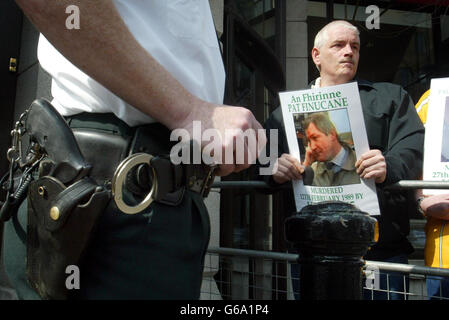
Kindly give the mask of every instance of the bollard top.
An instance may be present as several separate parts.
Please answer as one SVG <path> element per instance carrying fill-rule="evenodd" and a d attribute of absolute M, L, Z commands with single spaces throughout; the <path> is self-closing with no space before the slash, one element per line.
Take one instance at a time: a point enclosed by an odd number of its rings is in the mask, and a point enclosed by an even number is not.
<path fill-rule="evenodd" d="M 370 245 L 374 244 L 375 240 L 375 226 L 377 221 L 367 213 L 362 211 L 354 205 L 348 203 L 337 201 L 328 201 L 306 206 L 298 213 L 290 217 L 285 220 L 285 239 L 299 248 L 304 252 L 311 250 L 329 253 L 352 254 L 350 253 L 364 254 Z"/>
<path fill-rule="evenodd" d="M 365 212 L 360 210 L 359 208 L 352 204 L 346 202 L 338 201 L 324 201 L 319 203 L 308 205 L 302 208 L 303 209 L 296 214 L 318 214 L 323 215 L 332 214 L 330 215 L 339 214 L 345 214 L 343 213 L 351 214 L 355 213 L 369 215 L 369 214 Z"/>

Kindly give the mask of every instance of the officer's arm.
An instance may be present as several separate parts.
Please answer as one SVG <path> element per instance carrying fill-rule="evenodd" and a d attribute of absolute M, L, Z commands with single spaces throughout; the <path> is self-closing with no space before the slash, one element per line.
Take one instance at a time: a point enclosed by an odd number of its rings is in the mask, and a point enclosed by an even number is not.
<path fill-rule="evenodd" d="M 201 120 L 202 129 L 215 128 L 227 139 L 222 141 L 223 156 L 226 148 L 233 143 L 235 136 L 224 135 L 224 130 L 232 128 L 244 130 L 250 128 L 258 129 L 262 127 L 256 120 L 251 112 L 244 108 L 231 108 L 206 102 L 191 94 L 137 42 L 118 13 L 112 0 L 97 0 L 93 1 L 77 0 L 60 0 L 56 1 L 36 0 L 15 0 L 36 27 L 64 56 L 80 69 L 127 102 L 172 129 L 184 128 L 192 132 L 192 120 Z M 76 5 L 80 8 L 81 25 L 80 29 L 67 29 L 64 24 L 67 18 L 66 9 L 70 5 Z M 250 166 L 246 163 L 241 165 L 230 164 L 220 167 L 222 175 L 241 170 Z M 260 137 L 263 141 L 265 136 Z"/>

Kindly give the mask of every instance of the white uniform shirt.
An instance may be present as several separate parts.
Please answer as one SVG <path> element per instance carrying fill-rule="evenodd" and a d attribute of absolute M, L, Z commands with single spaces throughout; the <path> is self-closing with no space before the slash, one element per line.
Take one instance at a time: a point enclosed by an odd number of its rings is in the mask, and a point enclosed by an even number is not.
<path fill-rule="evenodd" d="M 213 103 L 223 103 L 225 73 L 208 0 L 114 0 L 115 6 L 131 32 L 139 43 L 190 92 L 200 98 Z M 41 65 L 53 78 L 51 91 L 53 98 L 52 102 L 55 107 L 64 117 L 83 112 L 106 113 L 111 112 L 131 126 L 154 122 L 151 118 L 125 102 L 73 65 L 65 58 L 41 35 L 38 48 L 38 58 Z"/>

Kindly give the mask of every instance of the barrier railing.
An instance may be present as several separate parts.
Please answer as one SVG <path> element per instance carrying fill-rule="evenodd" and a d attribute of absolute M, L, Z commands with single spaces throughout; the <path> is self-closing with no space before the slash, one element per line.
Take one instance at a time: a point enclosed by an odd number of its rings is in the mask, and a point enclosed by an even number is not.
<path fill-rule="evenodd" d="M 292 300 L 300 298 L 298 264 L 298 254 L 263 251 L 216 247 L 209 247 L 205 261 L 205 275 L 202 288 L 201 299 L 208 300 L 222 299 L 227 300 L 254 299 L 277 300 Z M 416 265 L 370 261 L 366 261 L 363 267 L 366 277 L 364 288 L 364 299 L 373 299 L 376 295 L 383 294 L 383 299 L 393 299 L 396 294 L 396 299 L 419 300 L 425 300 L 429 299 L 426 288 L 426 280 L 441 277 L 449 278 L 449 269 L 434 268 Z M 398 291 L 391 289 L 389 275 L 386 275 L 387 281 L 385 289 L 377 288 L 375 279 L 388 271 L 398 273 L 404 283 L 404 290 Z M 449 297 L 445 297 L 437 292 L 432 298 L 449 300 Z"/>
<path fill-rule="evenodd" d="M 402 180 L 385 188 L 392 189 L 449 189 L 449 182 L 439 181 L 408 180 Z M 259 189 L 273 188 L 264 181 L 249 180 L 251 181 L 217 181 L 212 184 L 212 188 L 226 189 L 233 188 L 261 188 Z M 291 188 L 288 184 L 280 186 L 280 188 Z"/>
<path fill-rule="evenodd" d="M 209 248 L 208 258 L 215 258 L 214 262 L 208 268 L 208 274 L 214 274 L 214 279 L 209 277 L 215 286 L 215 296 L 221 299 L 249 299 L 253 298 L 274 299 L 287 299 L 298 298 L 300 294 L 298 287 L 299 279 L 298 255 L 293 254 L 225 248 Z M 424 299 L 428 299 L 427 288 L 427 279 L 438 281 L 449 281 L 449 270 L 413 265 L 405 265 L 394 263 L 367 261 L 364 266 L 365 285 L 363 295 L 365 299 Z M 391 190 L 410 189 L 449 189 L 449 182 L 440 181 L 405 180 L 386 187 Z M 219 181 L 213 183 L 212 187 L 221 189 L 234 188 L 265 189 L 273 187 L 262 181 Z M 434 293 L 434 298 L 449 299 L 440 293 Z M 284 185 L 280 188 L 290 188 L 290 185 Z M 398 282 L 397 276 L 402 278 Z M 404 284 L 398 286 L 397 282 Z"/>

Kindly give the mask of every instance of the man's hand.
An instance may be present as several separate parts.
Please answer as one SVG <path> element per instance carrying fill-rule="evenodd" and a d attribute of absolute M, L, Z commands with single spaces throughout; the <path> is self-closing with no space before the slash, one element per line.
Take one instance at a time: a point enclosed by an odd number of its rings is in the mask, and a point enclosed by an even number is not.
<path fill-rule="evenodd" d="M 310 147 L 310 141 L 307 147 L 306 146 L 305 160 L 303 164 L 305 166 L 309 166 L 314 162 L 316 161 L 315 155 L 313 153 Z"/>
<path fill-rule="evenodd" d="M 386 173 L 387 168 L 386 164 L 385 159 L 380 150 L 374 149 L 366 152 L 361 156 L 359 160 L 355 163 L 356 171 L 360 176 L 360 177 L 365 179 L 369 179 L 373 178 L 376 183 L 381 183 L 385 181 L 386 177 Z"/>
<path fill-rule="evenodd" d="M 422 209 L 426 215 L 435 217 L 436 218 L 445 220 L 449 220 L 449 194 L 443 194 L 439 195 L 435 195 L 427 197 L 421 201 L 420 205 Z"/>
<path fill-rule="evenodd" d="M 277 169 L 273 174 L 273 179 L 276 183 L 281 184 L 291 180 L 295 180 L 302 179 L 302 175 L 304 171 L 304 168 L 297 159 L 288 154 L 282 154 L 280 158 L 277 159 L 277 162 L 274 168 Z"/>

